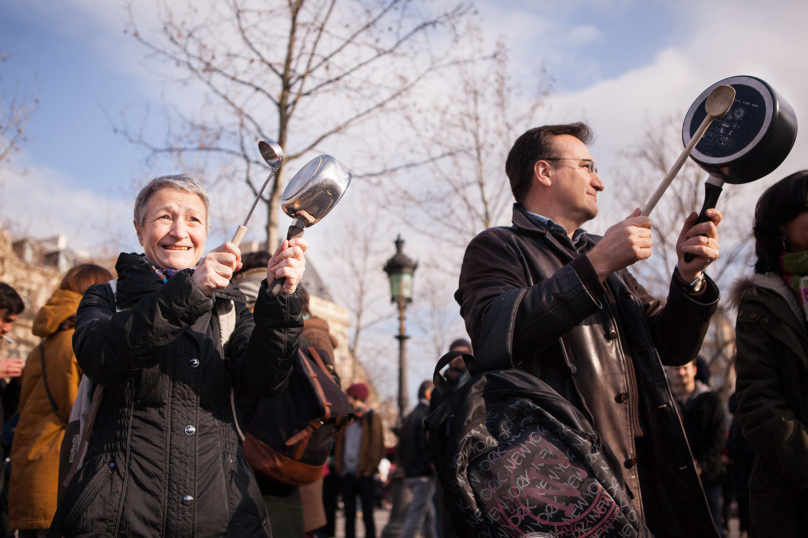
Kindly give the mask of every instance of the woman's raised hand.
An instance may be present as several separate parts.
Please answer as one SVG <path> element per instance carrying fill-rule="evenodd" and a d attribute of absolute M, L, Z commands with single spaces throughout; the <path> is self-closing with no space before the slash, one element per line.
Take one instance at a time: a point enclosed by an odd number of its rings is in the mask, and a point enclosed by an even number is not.
<path fill-rule="evenodd" d="M 205 295 L 211 296 L 215 290 L 223 289 L 227 287 L 234 272 L 242 267 L 240 249 L 231 242 L 227 242 L 208 253 L 199 263 L 192 277 L 193 282 L 200 288 Z"/>
<path fill-rule="evenodd" d="M 299 238 L 290 240 L 283 240 L 281 244 L 276 251 L 268 263 L 267 272 L 267 279 L 270 287 L 275 278 L 286 278 L 280 293 L 285 295 L 289 295 L 295 292 L 297 286 L 301 280 L 305 269 L 305 260 L 304 253 L 308 247 L 308 242 L 302 238 Z"/>

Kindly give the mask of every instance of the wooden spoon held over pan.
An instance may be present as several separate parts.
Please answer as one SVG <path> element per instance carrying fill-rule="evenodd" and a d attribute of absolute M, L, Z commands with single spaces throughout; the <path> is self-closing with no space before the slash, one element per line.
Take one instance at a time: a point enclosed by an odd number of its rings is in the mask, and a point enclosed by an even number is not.
<path fill-rule="evenodd" d="M 707 114 L 698 129 L 680 155 L 642 211 L 641 216 L 647 216 L 651 213 L 686 161 L 714 119 L 725 115 L 730 109 L 734 101 L 736 92 L 733 87 L 726 85 L 720 85 L 711 92 L 705 104 Z"/>

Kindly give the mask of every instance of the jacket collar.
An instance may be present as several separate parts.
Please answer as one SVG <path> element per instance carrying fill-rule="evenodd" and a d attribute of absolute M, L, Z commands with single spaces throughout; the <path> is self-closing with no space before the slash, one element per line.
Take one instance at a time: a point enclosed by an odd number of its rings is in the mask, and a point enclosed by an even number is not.
<path fill-rule="evenodd" d="M 803 337 L 808 338 L 808 328 L 804 314 L 793 293 L 780 274 L 772 272 L 764 274 L 755 274 L 750 277 L 741 279 L 735 283 L 731 291 L 731 301 L 736 307 L 740 306 L 741 300 L 747 297 L 752 297 L 759 289 L 765 289 L 782 299 L 788 306 L 793 316 L 784 315 L 781 309 L 770 309 L 774 314 L 797 330 Z"/>
<path fill-rule="evenodd" d="M 115 267 L 118 277 L 116 297 L 116 305 L 120 308 L 125 308 L 135 303 L 145 296 L 159 291 L 164 284 L 161 277 L 155 272 L 152 266 L 142 255 L 133 253 L 121 253 Z M 242 292 L 236 288 L 230 288 L 214 291 L 214 297 L 229 300 L 246 303 L 246 298 Z M 180 278 L 179 274 L 173 278 Z"/>
<path fill-rule="evenodd" d="M 143 296 L 159 291 L 164 284 L 161 277 L 156 273 L 149 262 L 141 255 L 133 253 L 121 253 L 115 267 L 118 277 L 116 297 L 116 305 L 120 308 L 125 308 L 140 300 Z"/>
<path fill-rule="evenodd" d="M 513 208 L 513 213 L 512 222 L 515 227 L 521 230 L 542 235 L 548 235 L 548 229 L 542 224 L 537 222 L 529 217 L 525 208 L 518 203 L 514 203 Z"/>
<path fill-rule="evenodd" d="M 597 242 L 588 233 L 584 233 L 580 238 L 577 250 L 573 245 L 570 238 L 568 237 L 562 241 L 557 238 L 555 234 L 551 233 L 543 223 L 538 222 L 529 216 L 526 209 L 518 203 L 513 204 L 513 214 L 512 221 L 514 228 L 520 231 L 544 236 L 548 241 L 552 245 L 563 255 L 570 260 L 576 257 L 579 252 L 585 252 L 592 248 Z"/>

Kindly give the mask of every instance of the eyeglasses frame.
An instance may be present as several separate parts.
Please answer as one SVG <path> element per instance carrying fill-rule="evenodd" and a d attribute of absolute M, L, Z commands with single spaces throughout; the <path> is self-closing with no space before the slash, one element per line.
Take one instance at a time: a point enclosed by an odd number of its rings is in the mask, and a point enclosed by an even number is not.
<path fill-rule="evenodd" d="M 587 168 L 591 174 L 595 174 L 598 172 L 595 160 L 588 158 L 542 158 L 538 160 L 548 161 L 571 160 L 583 161 L 583 162 L 587 163 Z"/>

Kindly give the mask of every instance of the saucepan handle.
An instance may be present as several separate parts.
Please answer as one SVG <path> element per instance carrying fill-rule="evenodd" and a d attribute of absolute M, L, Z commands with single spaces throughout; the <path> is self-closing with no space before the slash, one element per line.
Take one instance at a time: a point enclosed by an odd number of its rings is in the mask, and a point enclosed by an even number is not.
<path fill-rule="evenodd" d="M 281 290 L 285 280 L 285 278 L 277 278 L 269 285 L 268 294 L 275 296 L 279 294 Z M 293 225 L 289 227 L 287 235 L 287 240 L 297 239 L 303 236 L 305 228 Z"/>
<path fill-rule="evenodd" d="M 705 184 L 705 199 L 696 224 L 702 223 L 711 220 L 706 214 L 708 209 L 715 208 L 718 200 L 723 189 L 723 180 L 712 177 Z M 684 261 L 688 263 L 695 259 L 695 255 L 691 253 L 684 253 Z"/>

